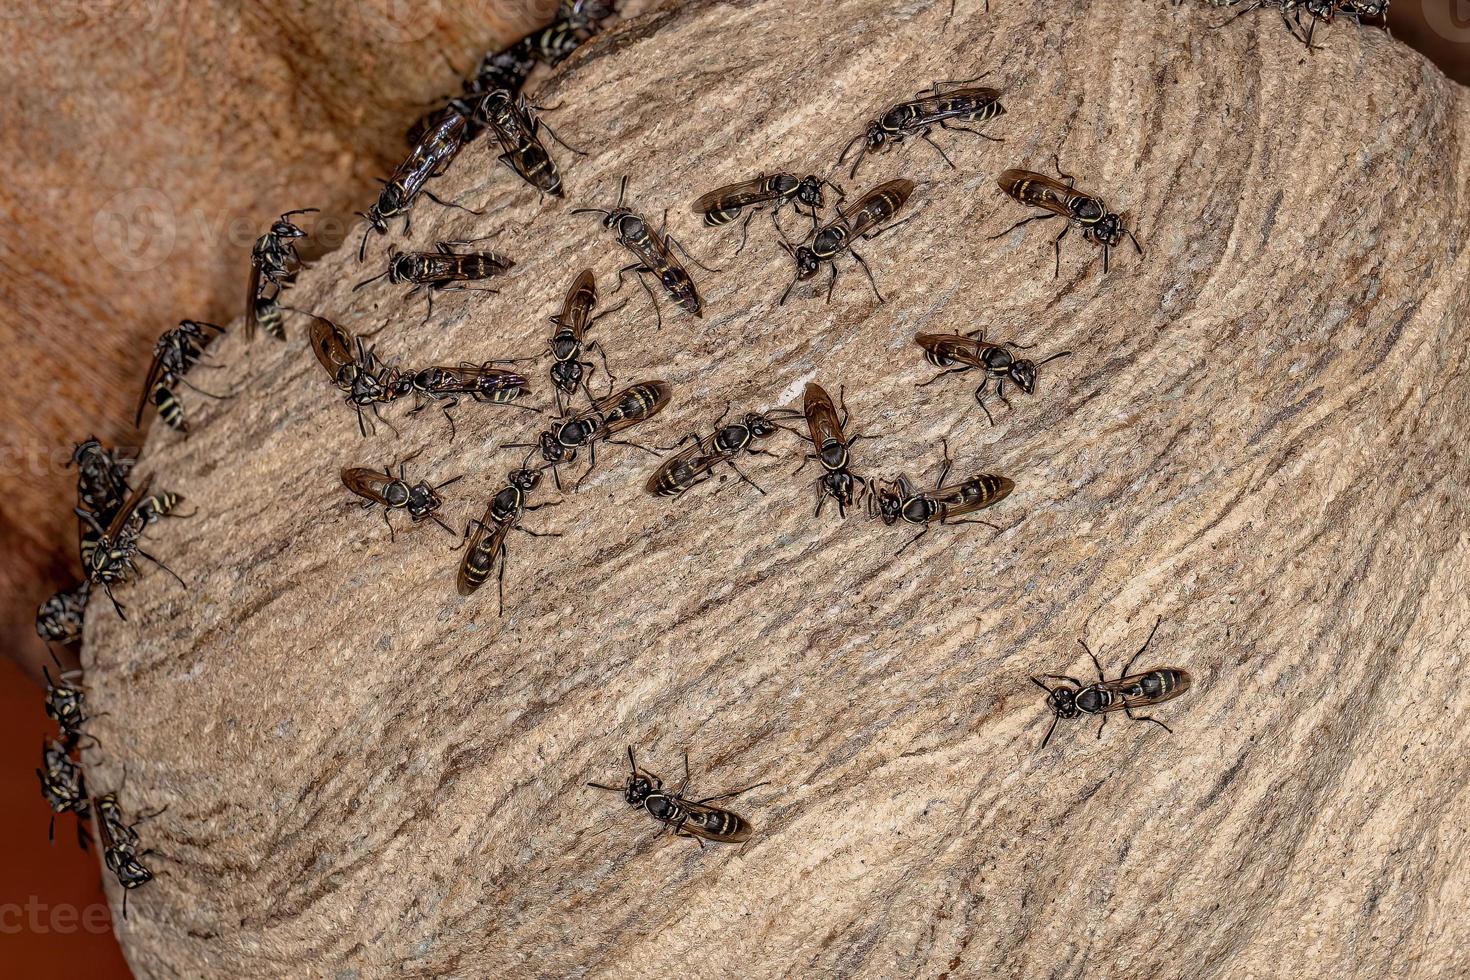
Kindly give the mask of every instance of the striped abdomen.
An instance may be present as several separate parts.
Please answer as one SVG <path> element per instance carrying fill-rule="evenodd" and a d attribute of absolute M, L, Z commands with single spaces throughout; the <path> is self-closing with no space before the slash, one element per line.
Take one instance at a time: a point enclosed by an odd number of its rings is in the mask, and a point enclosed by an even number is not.
<path fill-rule="evenodd" d="M 155 388 L 152 400 L 157 408 L 159 416 L 169 427 L 181 432 L 187 432 L 188 428 L 181 405 L 170 389 L 162 385 Z"/>

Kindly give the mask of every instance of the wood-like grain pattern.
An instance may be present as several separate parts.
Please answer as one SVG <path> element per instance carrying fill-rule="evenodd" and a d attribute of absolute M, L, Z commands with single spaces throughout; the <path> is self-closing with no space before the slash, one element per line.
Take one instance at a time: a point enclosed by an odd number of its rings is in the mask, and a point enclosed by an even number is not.
<path fill-rule="evenodd" d="M 674 402 L 635 437 L 668 444 L 723 411 L 797 404 L 807 379 L 848 390 L 859 473 L 935 477 L 944 436 L 961 471 L 1007 474 L 1018 488 L 988 515 L 1008 529 L 939 529 L 894 561 L 906 533 L 862 518 L 811 520 L 813 471 L 790 476 L 802 446 L 789 436 L 745 467 L 770 493 L 704 487 L 674 503 L 641 492 L 652 462 L 634 449 L 610 447 L 581 491 L 526 521 L 561 538 L 512 537 L 505 617 L 489 593 L 459 598 L 450 538 L 433 527 L 389 537 L 340 485 L 337 470 L 425 450 L 412 465 L 433 481 L 467 475 L 445 493 L 454 523 L 476 517 L 518 457 L 495 447 L 534 434 L 537 417 L 466 405 L 455 444 L 433 410 L 363 440 L 292 323 L 289 347 L 226 339 L 219 354 L 250 393 L 222 405 L 193 403 L 195 435 L 153 437 L 144 461 L 201 512 L 157 528 L 151 546 L 193 584 L 188 595 L 159 573 L 123 593 L 129 624 L 94 605 L 87 645 L 101 787 L 127 767 L 126 805 L 170 808 L 147 829 L 164 877 L 132 899 L 122 942 L 142 975 L 778 976 L 1441 977 L 1470 971 L 1467 947 L 1467 481 L 1465 93 L 1383 34 L 1337 25 L 1311 58 L 1268 13 L 1212 33 L 1219 12 L 1159 3 L 982 6 L 968 0 L 945 32 L 946 3 L 837 0 L 824 4 L 700 3 L 636 20 L 577 58 L 541 95 L 563 137 L 591 155 L 564 161 L 568 199 L 544 203 L 476 144 L 436 190 L 488 210 L 482 219 L 421 204 L 411 241 L 486 234 L 519 264 L 498 297 L 441 296 L 431 326 L 395 286 L 350 287 L 381 267 L 338 253 L 307 274 L 292 300 L 376 337 L 384 356 L 418 363 L 538 352 L 572 275 L 590 261 L 605 294 L 625 257 L 579 205 L 609 203 L 619 174 L 631 174 L 633 200 L 721 273 L 696 273 L 708 307 L 702 321 L 667 308 L 660 333 L 642 295 L 595 327 L 622 382 L 659 377 L 675 386 Z M 855 191 L 897 174 L 918 180 L 916 220 L 862 248 L 890 301 L 880 308 L 848 260 L 830 307 L 809 287 L 778 309 L 791 264 L 760 217 L 738 259 L 735 229 L 703 229 L 686 206 L 711 186 L 777 167 L 822 170 L 869 114 L 933 81 L 989 71 L 1007 106 L 992 143 L 940 134 L 957 172 L 920 142 L 870 160 Z M 1156 712 L 1177 734 L 1116 718 L 1101 740 L 1075 722 L 1037 753 L 1048 719 L 1031 673 L 1088 673 L 1081 636 L 1116 670 L 1162 615 L 1150 663 L 1189 669 L 1194 689 Z M 1044 168 L 1055 150 L 1081 183 L 1130 215 L 1148 257 L 1121 250 L 1104 278 L 1094 248 L 1069 235 L 1057 281 L 1045 223 L 989 241 L 1025 214 L 993 182 L 1005 166 Z M 687 747 L 700 795 L 768 779 L 738 803 L 759 833 L 742 851 L 674 840 L 586 780 L 619 781 L 625 744 L 675 779 Z M 975 328 L 1076 355 L 1047 366 L 1039 391 L 986 425 L 962 376 L 933 385 L 912 334 Z"/>

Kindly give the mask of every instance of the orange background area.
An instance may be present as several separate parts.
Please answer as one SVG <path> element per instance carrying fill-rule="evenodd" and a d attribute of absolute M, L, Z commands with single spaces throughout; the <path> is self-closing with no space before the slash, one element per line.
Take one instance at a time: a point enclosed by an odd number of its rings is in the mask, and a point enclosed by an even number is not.
<path fill-rule="evenodd" d="M 106 980 L 131 976 L 113 935 L 110 914 L 101 885 L 102 869 L 95 851 L 81 852 L 76 841 L 76 818 L 67 814 L 57 819 L 55 844 L 47 844 L 47 828 L 52 812 L 41 797 L 35 770 L 40 763 L 42 739 L 56 732 L 56 726 L 44 713 L 42 695 L 8 658 L 0 659 L 0 884 L 0 976 L 65 980 L 73 977 Z"/>

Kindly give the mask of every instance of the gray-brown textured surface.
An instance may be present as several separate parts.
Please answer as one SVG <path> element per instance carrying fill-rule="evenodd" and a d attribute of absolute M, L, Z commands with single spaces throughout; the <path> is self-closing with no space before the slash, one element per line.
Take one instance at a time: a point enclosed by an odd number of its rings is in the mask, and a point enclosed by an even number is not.
<path fill-rule="evenodd" d="M 527 521 L 562 538 L 513 538 L 504 618 L 490 596 L 456 597 L 450 538 L 432 527 L 389 538 L 339 485 L 337 470 L 425 450 L 411 465 L 435 481 L 466 473 L 445 495 L 455 520 L 474 518 L 517 457 L 493 448 L 534 433 L 538 418 L 468 405 L 453 446 L 432 410 L 364 439 L 293 328 L 289 346 L 226 340 L 219 354 L 249 393 L 219 406 L 192 401 L 197 433 L 152 438 L 144 462 L 201 511 L 157 528 L 151 545 L 191 582 L 188 594 L 159 573 L 124 591 L 129 624 L 94 606 L 87 652 L 102 776 L 127 773 L 126 804 L 170 807 L 147 828 L 165 877 L 134 896 L 121 939 L 139 973 L 563 975 L 1181 976 L 1446 976 L 1467 971 L 1466 541 L 1466 217 L 1464 92 L 1383 35 L 1339 27 L 1310 59 L 1269 14 L 1209 33 L 1217 12 L 1158 3 L 1053 5 L 1039 21 L 1021 5 L 968 3 L 942 33 L 946 4 L 843 0 L 817 5 L 701 3 L 636 22 L 575 60 L 546 91 L 560 133 L 591 155 L 565 161 L 569 201 L 542 202 L 475 145 L 436 189 L 489 210 L 482 219 L 421 204 L 412 241 L 485 234 L 520 263 L 499 297 L 443 296 L 430 326 L 396 287 L 349 288 L 381 266 L 338 254 L 311 271 L 292 299 L 376 338 L 386 357 L 419 361 L 531 354 L 574 271 L 591 262 L 605 294 L 624 255 L 577 205 L 605 203 L 628 172 L 636 205 L 657 214 L 709 265 L 702 322 L 669 310 L 658 334 L 642 295 L 597 326 L 621 381 L 658 376 L 675 385 L 674 403 L 639 436 L 664 443 L 735 408 L 793 403 L 807 378 L 847 388 L 863 473 L 933 470 L 945 436 L 961 470 L 1007 473 L 1018 490 L 990 514 L 1010 529 L 942 529 L 894 560 L 905 533 L 860 518 L 811 520 L 810 470 L 794 479 L 795 439 L 746 468 L 770 493 L 702 488 L 674 504 L 642 494 L 648 459 L 612 446 L 581 491 Z M 685 206 L 700 190 L 762 169 L 822 167 L 885 101 L 988 69 L 1007 96 L 997 144 L 942 136 L 957 172 L 919 143 L 868 161 L 859 187 L 899 173 L 920 179 L 918 218 L 863 250 L 890 300 L 880 308 L 850 262 L 828 307 L 809 289 L 777 309 L 791 264 L 758 218 L 746 254 L 732 258 L 736 232 L 702 230 Z M 1048 718 L 1028 674 L 1087 672 L 1082 635 L 1118 667 L 1161 615 L 1152 661 L 1190 669 L 1196 688 L 1157 712 L 1177 733 L 1117 720 L 1102 739 L 1075 723 L 1037 753 Z M 1056 281 L 1046 224 L 988 242 L 1024 214 L 993 186 L 1004 166 L 1043 168 L 1055 149 L 1082 183 L 1132 215 L 1148 258 L 1123 251 L 1103 278 L 1092 248 L 1070 235 Z M 699 849 L 583 783 L 621 779 L 625 743 L 669 777 L 687 747 L 704 793 L 767 779 L 738 805 L 760 828 L 748 847 Z M 962 376 L 927 387 L 914 331 L 978 327 L 1075 356 L 1049 365 L 1040 391 L 986 425 Z"/>

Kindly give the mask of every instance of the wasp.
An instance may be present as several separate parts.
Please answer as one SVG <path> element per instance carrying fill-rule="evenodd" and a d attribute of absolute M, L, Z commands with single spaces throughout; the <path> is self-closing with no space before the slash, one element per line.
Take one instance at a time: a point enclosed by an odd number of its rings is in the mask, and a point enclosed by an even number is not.
<path fill-rule="evenodd" d="M 674 497 L 711 478 L 713 469 L 722 463 L 730 466 L 740 479 L 764 495 L 764 490 L 745 475 L 734 462 L 742 452 L 757 455 L 776 455 L 758 447 L 757 443 L 785 430 L 780 421 L 801 417 L 801 412 L 781 408 L 766 413 L 750 412 L 731 424 L 723 424 L 729 407 L 716 422 L 714 433 L 707 437 L 690 434 L 669 449 L 677 448 L 687 442 L 692 444 L 676 456 L 664 462 L 650 477 L 645 485 L 646 492 L 653 495 Z"/>
<path fill-rule="evenodd" d="M 895 557 L 917 542 L 935 524 L 980 524 L 999 530 L 999 526 L 983 520 L 959 518 L 992 506 L 1009 495 L 1015 487 L 1013 481 L 1003 476 L 988 474 L 977 474 L 946 488 L 945 484 L 952 467 L 946 440 L 942 440 L 944 465 L 935 489 L 931 491 L 920 491 L 905 474 L 878 486 L 867 498 L 870 513 L 880 517 L 886 525 L 891 526 L 901 519 L 906 524 L 919 527 L 919 531 L 897 552 Z"/>
<path fill-rule="evenodd" d="M 535 444 L 506 444 L 505 448 L 525 448 L 534 453 L 538 448 L 544 461 L 550 464 L 557 487 L 561 487 L 557 467 L 574 460 L 579 449 L 586 447 L 589 455 L 588 474 L 595 465 L 596 443 L 600 441 L 637 448 L 655 455 L 654 451 L 634 443 L 611 438 L 617 434 L 654 416 L 668 404 L 671 396 L 671 387 L 663 381 L 640 382 L 596 400 L 585 410 L 575 415 L 561 418 L 540 434 Z"/>
<path fill-rule="evenodd" d="M 1141 257 L 1144 253 L 1136 238 L 1124 225 L 1124 216 L 1111 212 L 1103 201 L 1075 189 L 1075 177 L 1060 171 L 1059 156 L 1053 156 L 1058 174 L 1066 183 L 1038 173 L 1019 169 L 1007 169 L 998 177 L 999 188 L 1021 204 L 1041 209 L 1043 213 L 1035 214 L 1018 222 L 1005 232 L 991 237 L 996 240 L 1033 221 L 1062 217 L 1067 224 L 1054 241 L 1056 260 L 1055 276 L 1059 276 L 1060 262 L 1060 243 L 1073 226 L 1080 228 L 1084 239 L 1102 247 L 1105 274 L 1108 270 L 1110 250 L 1120 244 L 1125 236 L 1133 243 Z"/>
<path fill-rule="evenodd" d="M 786 171 L 771 174 L 760 174 L 751 179 L 719 187 L 699 197 L 692 204 L 693 213 L 702 217 L 707 226 L 721 226 L 729 223 L 744 212 L 741 241 L 735 253 L 740 255 L 746 244 L 749 223 L 760 208 L 769 204 L 773 224 L 781 238 L 786 239 L 778 220 L 780 210 L 788 204 L 799 213 L 805 213 L 812 219 L 814 232 L 818 226 L 818 212 L 824 205 L 823 185 L 831 186 L 841 201 L 846 196 L 840 187 L 814 175 L 800 177 Z M 801 212 L 801 205 L 806 205 L 809 211 Z"/>
<path fill-rule="evenodd" d="M 1386 16 L 1390 5 L 1390 0 L 1340 0 L 1337 6 L 1337 12 L 1351 18 L 1360 26 L 1365 19 L 1378 21 L 1387 30 Z"/>
<path fill-rule="evenodd" d="M 559 533 L 534 532 L 520 525 L 524 513 L 555 505 L 550 504 L 528 505 L 527 497 L 539 484 L 541 474 L 537 470 L 522 468 L 510 472 L 506 485 L 493 496 L 481 520 L 469 523 L 464 531 L 468 545 L 458 573 L 457 588 L 461 595 L 468 596 L 476 592 L 498 566 L 499 612 L 503 615 L 503 589 L 506 555 L 506 540 L 510 530 L 515 529 L 534 537 L 560 537 Z"/>
<path fill-rule="evenodd" d="M 119 456 L 107 449 L 93 436 L 75 445 L 69 465 L 75 465 L 78 469 L 77 492 L 77 506 L 88 510 L 102 522 L 107 522 L 127 498 L 129 491 L 127 477 L 136 460 Z"/>
<path fill-rule="evenodd" d="M 139 541 L 146 526 L 151 523 L 150 514 L 156 502 L 147 509 L 143 508 L 144 502 L 155 499 L 147 497 L 151 476 L 131 496 L 105 528 L 92 514 L 78 508 L 76 514 L 88 523 L 95 537 L 93 545 L 84 553 L 84 569 L 92 586 L 101 585 L 120 618 L 126 620 L 122 605 L 114 597 L 113 588 L 131 581 L 138 571 L 134 556 L 143 558 L 165 571 L 187 589 L 187 584 L 165 564 L 139 547 Z"/>
<path fill-rule="evenodd" d="M 684 757 L 685 774 L 677 789 L 671 791 L 664 789 L 660 776 L 637 766 L 632 746 L 628 746 L 628 755 L 631 771 L 626 783 L 621 786 L 611 786 L 590 781 L 587 786 L 623 794 L 625 800 L 631 807 L 640 808 L 659 821 L 674 835 L 692 838 L 703 848 L 705 841 L 720 843 L 744 843 L 754 834 L 754 827 L 746 818 L 734 812 L 711 804 L 731 799 L 767 784 L 763 782 L 750 785 L 742 789 L 697 800 L 688 800 L 684 796 L 690 778 L 687 752 Z"/>
<path fill-rule="evenodd" d="M 127 824 L 113 794 L 108 795 L 93 800 L 93 806 L 99 814 L 98 824 L 105 865 L 115 876 L 120 886 L 124 889 L 123 914 L 126 919 L 127 899 L 128 893 L 152 880 L 155 876 L 140 860 L 152 851 L 138 851 L 139 838 L 133 825 Z"/>
<path fill-rule="evenodd" d="M 810 441 L 816 450 L 816 454 L 808 454 L 806 460 L 819 460 L 824 472 L 817 482 L 817 504 L 813 516 L 819 516 L 827 497 L 831 496 L 836 501 L 840 516 L 845 517 L 847 507 L 852 506 L 864 483 L 850 472 L 850 447 L 865 436 L 859 434 L 848 438 L 843 434 L 849 419 L 842 390 L 838 399 L 843 402 L 840 413 L 827 391 L 814 381 L 805 387 L 802 413 L 807 423 Z"/>
<path fill-rule="evenodd" d="M 780 305 L 784 303 L 797 283 L 811 279 L 817 274 L 823 262 L 830 263 L 831 275 L 827 296 L 829 304 L 837 277 L 835 258 L 846 249 L 863 268 L 880 303 L 885 301 L 866 262 L 853 246 L 858 239 L 873 239 L 911 219 L 880 227 L 893 218 L 911 196 L 915 186 L 911 180 L 895 179 L 883 183 L 864 194 L 848 213 L 838 206 L 836 219 L 814 231 L 810 245 L 792 246 L 784 240 L 781 244 L 797 263 L 795 277 L 782 295 Z"/>
<path fill-rule="evenodd" d="M 1321 49 L 1311 42 L 1318 22 L 1331 22 L 1346 5 L 1340 0 L 1255 0 L 1214 29 L 1221 29 L 1243 16 L 1263 7 L 1276 7 L 1288 31 L 1294 39 L 1302 43 L 1310 50 Z M 1240 0 L 1210 0 L 1212 6 L 1228 7 L 1236 5 Z M 1307 24 L 1302 23 L 1305 14 Z"/>
<path fill-rule="evenodd" d="M 607 367 L 604 350 L 597 341 L 585 342 L 586 332 L 598 319 L 623 307 L 627 301 L 591 317 L 597 302 L 595 279 L 591 269 L 584 269 L 575 279 L 564 301 L 560 314 L 550 318 L 555 327 L 548 350 L 553 359 L 550 375 L 554 387 L 558 415 L 563 414 L 562 395 L 566 395 L 569 401 L 579 388 L 586 393 L 589 402 L 593 401 L 585 379 L 595 367 L 589 362 L 581 359 L 585 352 L 597 350 L 610 381 L 614 379 Z"/>
<path fill-rule="evenodd" d="M 708 272 L 716 272 L 698 261 L 675 239 L 667 233 L 667 210 L 664 214 L 664 229 L 654 232 L 643 217 L 624 206 L 628 177 L 621 178 L 617 203 L 613 209 L 591 208 L 577 208 L 571 213 L 593 213 L 603 215 L 602 222 L 606 230 L 616 231 L 618 243 L 639 260 L 619 270 L 617 289 L 621 287 L 624 275 L 629 272 L 635 273 L 654 304 L 657 317 L 657 326 L 661 328 L 661 311 L 652 290 L 642 276 L 648 274 L 655 276 L 676 305 L 698 318 L 702 317 L 703 303 L 692 278 L 674 254 L 675 248 L 696 265 Z"/>
<path fill-rule="evenodd" d="M 55 741 L 43 745 L 43 767 L 35 770 L 39 780 L 42 795 L 53 812 L 47 837 L 54 842 L 55 815 L 69 812 L 76 813 L 80 821 L 88 817 L 88 804 L 83 773 L 80 766 L 70 758 L 67 746 Z M 79 827 L 79 838 L 85 839 Z"/>
<path fill-rule="evenodd" d="M 388 220 L 401 215 L 405 218 L 405 231 L 411 220 L 410 212 L 420 193 L 442 206 L 453 207 L 478 215 L 482 213 L 455 203 L 442 200 L 424 187 L 428 180 L 441 176 L 462 148 L 467 117 L 452 109 L 444 112 L 440 119 L 423 135 L 405 160 L 387 180 L 376 202 L 364 213 L 357 213 L 368 222 L 359 250 L 359 262 L 364 259 L 368 235 L 374 231 L 386 235 Z"/>
<path fill-rule="evenodd" d="M 559 8 L 557 19 L 551 24 L 526 38 L 525 42 L 536 59 L 554 67 L 570 56 L 572 52 L 601 29 L 601 22 L 614 14 L 612 4 L 599 0 L 575 0 L 569 3 L 563 0 Z"/>
<path fill-rule="evenodd" d="M 72 588 L 58 591 L 42 603 L 38 608 L 36 619 L 36 630 L 39 636 L 48 643 L 57 643 L 65 645 L 73 645 L 81 642 L 85 609 L 90 595 L 91 582 L 84 581 Z"/>
<path fill-rule="evenodd" d="M 135 425 L 140 425 L 144 410 L 150 401 L 157 407 L 160 417 L 169 427 L 186 434 L 188 430 L 187 420 L 174 391 L 181 384 L 198 393 L 217 399 L 229 397 L 205 391 L 188 382 L 183 375 L 201 359 L 210 342 L 224 332 L 220 326 L 192 320 L 182 320 L 177 327 L 162 334 L 154 346 L 153 357 L 135 415 Z"/>
<path fill-rule="evenodd" d="M 987 388 L 993 379 L 997 396 L 1009 409 L 1010 405 L 1004 394 L 1004 384 L 1008 380 L 1029 396 L 1034 393 L 1039 367 L 1053 360 L 1068 356 L 1073 352 L 1063 351 L 1038 361 L 1014 355 L 1010 348 L 1029 349 L 1029 345 L 1024 346 L 1011 341 L 996 344 L 985 342 L 983 328 L 960 335 L 917 333 L 915 343 L 924 350 L 926 360 L 943 371 L 918 387 L 926 386 L 950 374 L 978 370 L 984 375 L 975 392 L 975 399 L 993 426 L 994 421 L 984 399 Z"/>
<path fill-rule="evenodd" d="M 381 506 L 384 521 L 390 531 L 390 540 L 395 540 L 395 532 L 388 515 L 395 510 L 404 510 L 415 526 L 428 518 L 452 534 L 452 530 L 435 513 L 443 504 L 437 491 L 463 478 L 459 475 L 432 487 L 424 479 L 412 485 L 408 482 L 405 472 L 406 463 L 419 454 L 415 453 L 398 463 L 398 474 L 396 478 L 389 466 L 381 472 L 367 468 L 349 468 L 342 471 L 342 481 L 348 489 L 365 500 L 364 507 Z"/>
<path fill-rule="evenodd" d="M 494 367 L 492 361 L 479 365 L 463 363 L 456 367 L 434 366 L 423 369 L 407 377 L 408 388 L 420 401 L 408 414 L 414 414 L 423 409 L 432 400 L 445 402 L 440 406 L 449 424 L 451 441 L 457 432 L 450 410 L 458 405 L 460 396 L 468 396 L 477 402 L 508 405 L 529 391 L 529 386 L 525 377 L 511 370 Z"/>
<path fill-rule="evenodd" d="M 53 659 L 58 665 L 58 674 L 54 679 L 48 668 L 43 665 L 43 673 L 46 682 L 45 697 L 45 709 L 47 716 L 57 723 L 63 737 L 63 741 L 68 747 L 76 745 L 83 735 L 83 727 L 88 718 L 85 712 L 85 691 L 72 683 L 72 679 L 80 675 L 77 671 L 63 671 L 53 653 Z"/>
<path fill-rule="evenodd" d="M 994 88 L 969 85 L 975 80 L 935 82 L 929 89 L 922 90 L 914 99 L 894 104 L 868 123 L 864 131 L 849 142 L 837 160 L 840 166 L 855 146 L 861 146 L 850 172 L 853 179 L 867 153 L 885 151 L 911 137 L 919 137 L 931 145 L 950 168 L 954 169 L 953 163 L 931 136 L 933 127 L 968 133 L 992 141 L 1002 141 L 981 131 L 954 124 L 955 120 L 979 124 L 988 122 L 1004 114 L 1005 110 L 1000 101 L 1001 92 Z M 956 86 L 945 92 L 940 86 Z"/>
<path fill-rule="evenodd" d="M 284 331 L 276 300 L 285 289 L 292 285 L 303 266 L 294 240 L 308 234 L 289 219 L 294 216 L 316 213 L 319 209 L 309 208 L 284 212 L 255 243 L 252 249 L 245 327 L 247 340 L 253 338 L 258 325 L 276 340 L 284 340 Z"/>
<path fill-rule="evenodd" d="M 540 120 L 525 98 L 516 96 L 504 89 L 496 89 L 487 94 L 477 111 L 495 135 L 503 150 L 498 159 L 521 178 L 542 192 L 558 198 L 563 196 L 562 180 L 558 168 L 540 137 L 542 128 L 557 142 L 577 155 L 585 155 L 559 138 L 551 127 Z"/>
<path fill-rule="evenodd" d="M 475 252 L 455 252 L 456 248 L 464 248 L 484 239 L 438 242 L 434 252 L 415 251 L 399 252 L 390 246 L 389 260 L 385 272 L 360 282 L 354 287 L 354 291 L 385 277 L 393 284 L 411 283 L 410 295 L 421 290 L 427 290 L 428 304 L 424 324 L 431 318 L 434 292 L 449 290 L 461 291 L 468 289 L 462 283 L 480 281 L 505 274 L 515 265 L 514 261 L 493 251 Z M 493 294 L 499 290 L 479 290 Z"/>
<path fill-rule="evenodd" d="M 1151 643 L 1161 622 L 1160 618 L 1155 624 L 1144 644 L 1129 660 L 1118 678 L 1109 680 L 1105 677 L 1100 662 L 1083 640 L 1078 642 L 1088 654 L 1098 672 L 1098 683 L 1085 685 L 1071 676 L 1044 674 L 1043 678 L 1065 682 L 1066 686 L 1049 687 L 1036 677 L 1029 678 L 1047 693 L 1047 705 L 1055 715 L 1040 747 L 1045 749 L 1059 719 L 1076 719 L 1084 714 L 1101 718 L 1097 736 L 1099 740 L 1110 712 L 1121 710 L 1132 720 L 1153 722 L 1172 734 L 1172 730 L 1164 722 L 1147 715 L 1135 715 L 1134 710 L 1162 703 L 1179 696 L 1189 689 L 1193 679 L 1185 670 L 1170 667 L 1154 668 L 1137 674 L 1131 673 L 1134 664 Z"/>
<path fill-rule="evenodd" d="M 346 400 L 356 408 L 361 435 L 367 436 L 363 408 L 370 408 L 376 418 L 383 422 L 377 406 L 408 394 L 412 389 L 412 379 L 395 369 L 382 364 L 372 349 L 368 348 L 360 337 L 355 337 L 325 317 L 313 316 L 309 334 L 315 354 L 337 388 L 346 394 Z"/>

